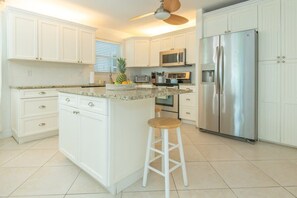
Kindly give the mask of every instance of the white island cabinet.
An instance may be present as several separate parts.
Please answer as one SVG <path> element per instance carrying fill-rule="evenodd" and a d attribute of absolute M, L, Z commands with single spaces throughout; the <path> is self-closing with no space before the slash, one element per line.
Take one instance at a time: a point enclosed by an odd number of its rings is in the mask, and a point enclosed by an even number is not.
<path fill-rule="evenodd" d="M 78 166 L 103 185 L 107 190 L 113 194 L 120 192 L 138 180 L 143 176 L 143 170 L 146 148 L 147 136 L 149 127 L 147 123 L 149 119 L 153 118 L 155 114 L 155 97 L 173 95 L 192 92 L 189 90 L 169 89 L 147 88 L 138 88 L 134 90 L 124 91 L 106 91 L 105 88 L 96 88 L 92 89 L 74 89 L 60 90 L 59 97 L 59 121 L 60 129 L 59 133 L 60 143 L 59 148 L 62 153 Z"/>
<path fill-rule="evenodd" d="M 64 154 L 77 165 L 106 187 L 111 193 L 115 194 L 130 185 L 142 176 L 142 168 L 144 163 L 145 149 L 148 128 L 147 121 L 154 116 L 154 99 L 149 99 L 133 101 L 115 101 L 108 99 L 91 97 L 69 94 L 59 94 L 60 128 L 60 151 Z"/>

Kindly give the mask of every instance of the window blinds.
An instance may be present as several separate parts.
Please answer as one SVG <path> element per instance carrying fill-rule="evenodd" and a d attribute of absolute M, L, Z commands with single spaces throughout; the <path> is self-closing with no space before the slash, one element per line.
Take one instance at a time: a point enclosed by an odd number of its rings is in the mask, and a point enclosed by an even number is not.
<path fill-rule="evenodd" d="M 96 62 L 94 66 L 94 71 L 97 72 L 114 72 L 116 71 L 117 63 L 116 59 L 119 57 L 120 53 L 120 44 L 110 43 L 102 41 L 97 40 L 96 43 Z"/>

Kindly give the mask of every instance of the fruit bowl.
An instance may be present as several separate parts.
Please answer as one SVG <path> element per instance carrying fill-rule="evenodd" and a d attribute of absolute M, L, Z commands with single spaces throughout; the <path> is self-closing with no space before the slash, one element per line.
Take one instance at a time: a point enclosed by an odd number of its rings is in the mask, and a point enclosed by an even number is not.
<path fill-rule="evenodd" d="M 106 84 L 106 89 L 109 90 L 132 90 L 136 89 L 136 84 Z"/>

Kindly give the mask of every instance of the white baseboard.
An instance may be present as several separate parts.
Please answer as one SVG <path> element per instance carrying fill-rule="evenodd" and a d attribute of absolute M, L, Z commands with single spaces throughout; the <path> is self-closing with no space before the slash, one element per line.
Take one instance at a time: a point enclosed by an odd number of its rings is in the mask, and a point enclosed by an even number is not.
<path fill-rule="evenodd" d="M 7 138 L 12 136 L 12 132 L 10 131 L 3 131 L 1 132 L 0 133 L 0 139 Z"/>

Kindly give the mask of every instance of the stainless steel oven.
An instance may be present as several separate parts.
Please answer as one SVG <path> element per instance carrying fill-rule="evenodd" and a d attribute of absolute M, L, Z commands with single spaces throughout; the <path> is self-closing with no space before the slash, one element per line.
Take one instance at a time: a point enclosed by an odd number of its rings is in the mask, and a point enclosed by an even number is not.
<path fill-rule="evenodd" d="M 158 96 L 155 100 L 156 107 L 157 106 L 161 108 L 161 117 L 166 117 L 179 118 L 179 97 L 180 96 L 176 95 L 171 96 L 159 97 Z M 179 88 L 178 84 L 169 84 L 164 83 L 160 84 L 157 84 L 155 85 L 159 87 L 157 88 L 166 88 L 177 89 Z"/>

